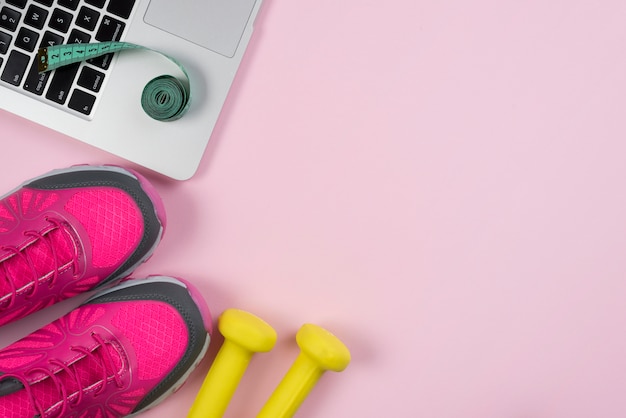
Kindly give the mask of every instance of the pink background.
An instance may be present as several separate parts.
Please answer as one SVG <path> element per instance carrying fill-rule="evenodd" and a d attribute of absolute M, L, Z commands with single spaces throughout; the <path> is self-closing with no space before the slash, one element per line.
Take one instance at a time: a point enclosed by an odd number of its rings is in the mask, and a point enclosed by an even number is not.
<path fill-rule="evenodd" d="M 626 302 L 626 194 L 623 181 L 626 177 L 626 2 L 586 0 L 518 1 L 325 0 L 309 1 L 265 0 L 252 43 L 197 175 L 187 182 L 178 182 L 144 171 L 161 191 L 169 214 L 168 231 L 156 254 L 136 275 L 159 273 L 183 276 L 200 287 L 216 316 L 230 306 L 254 312 L 276 327 L 280 338 L 273 352 L 255 357 L 230 406 L 227 417 L 254 417 L 298 353 L 293 334 L 305 321 L 326 326 L 350 346 L 354 360 L 344 373 L 326 374 L 299 411 L 298 417 L 569 418 L 626 416 Z M 51 169 L 79 163 L 125 163 L 113 156 L 0 111 L 2 147 L 0 189 L 7 191 L 27 179 Z M 184 417 L 220 343 L 219 336 L 209 356 L 182 390 L 143 417 Z M 74 300 L 4 328 L 0 343 L 6 344 L 51 319 L 52 314 L 78 303 Z"/>

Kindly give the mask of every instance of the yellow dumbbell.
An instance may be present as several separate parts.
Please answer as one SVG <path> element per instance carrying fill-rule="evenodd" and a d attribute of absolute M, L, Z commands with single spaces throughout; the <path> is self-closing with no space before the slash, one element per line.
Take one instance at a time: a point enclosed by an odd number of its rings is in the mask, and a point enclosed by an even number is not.
<path fill-rule="evenodd" d="M 300 352 L 296 359 L 266 403 L 256 418 L 288 418 L 292 417 L 323 374 L 328 370 L 339 372 L 344 370 L 348 365 L 351 359 L 349 350 L 340 340 L 328 331 L 318 326 L 311 324 L 306 324 L 301 327 L 296 336 L 297 342 L 300 348 Z"/>
<path fill-rule="evenodd" d="M 264 321 L 251 313 L 236 309 L 228 309 L 222 313 L 218 320 L 218 327 L 220 332 L 224 337 L 224 342 L 217 355 L 204 381 L 186 418 L 221 418 L 225 411 L 254 353 L 270 351 L 276 343 L 277 335 L 274 329 Z"/>

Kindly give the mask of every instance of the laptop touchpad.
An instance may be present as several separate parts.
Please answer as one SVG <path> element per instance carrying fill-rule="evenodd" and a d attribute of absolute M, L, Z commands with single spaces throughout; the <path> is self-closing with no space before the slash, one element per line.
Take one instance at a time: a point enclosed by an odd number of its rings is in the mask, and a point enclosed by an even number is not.
<path fill-rule="evenodd" d="M 253 9 L 256 0 L 151 0 L 147 11 L 144 17 L 146 23 L 218 53 L 228 57 L 233 57 Z"/>

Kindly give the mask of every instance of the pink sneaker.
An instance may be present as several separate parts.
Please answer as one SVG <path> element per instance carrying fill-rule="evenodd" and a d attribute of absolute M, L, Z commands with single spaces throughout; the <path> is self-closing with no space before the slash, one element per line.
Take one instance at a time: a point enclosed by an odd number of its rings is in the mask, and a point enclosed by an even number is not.
<path fill-rule="evenodd" d="M 202 359 L 209 345 L 211 317 L 205 302 L 197 290 L 182 280 L 163 276 L 157 276 L 144 279 L 129 279 L 96 295 L 70 313 L 0 351 L 0 416 L 4 418 L 62 417 L 85 418 L 112 418 L 137 414 L 154 406 L 179 388 Z"/>
<path fill-rule="evenodd" d="M 0 200 L 0 326 L 16 320 L 59 301 L 125 277 L 153 253 L 163 233 L 166 219 L 163 204 L 153 187 L 137 173 L 113 166 L 77 166 L 68 169 L 56 170 L 26 183 Z"/>

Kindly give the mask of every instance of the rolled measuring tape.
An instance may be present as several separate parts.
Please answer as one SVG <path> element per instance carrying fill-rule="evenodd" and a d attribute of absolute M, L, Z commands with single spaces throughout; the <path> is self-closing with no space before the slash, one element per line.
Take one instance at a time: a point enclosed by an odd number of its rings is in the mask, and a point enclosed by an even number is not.
<path fill-rule="evenodd" d="M 142 107 L 147 114 L 155 120 L 164 121 L 172 121 L 180 118 L 188 110 L 191 98 L 190 83 L 189 77 L 183 65 L 173 58 L 156 50 L 128 42 L 102 42 L 100 43 L 83 43 L 56 45 L 39 49 L 37 56 L 39 72 L 50 71 L 68 65 L 99 57 L 111 53 L 132 49 L 141 49 L 150 51 L 160 54 L 178 66 L 186 78 L 185 83 L 172 75 L 165 75 L 154 78 L 146 84 L 142 93 L 141 102 Z"/>

